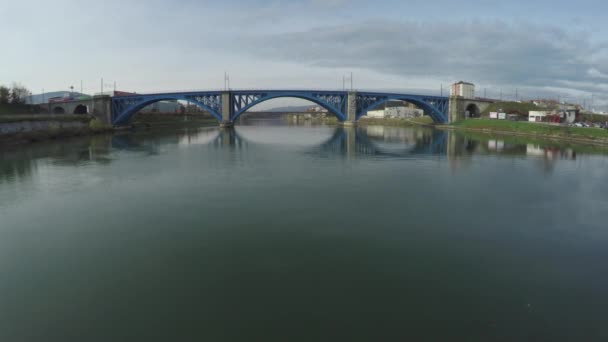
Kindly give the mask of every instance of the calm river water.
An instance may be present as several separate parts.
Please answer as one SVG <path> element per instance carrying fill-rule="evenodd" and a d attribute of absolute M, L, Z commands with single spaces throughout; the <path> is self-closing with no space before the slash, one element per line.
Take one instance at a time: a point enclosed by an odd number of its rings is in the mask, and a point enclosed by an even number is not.
<path fill-rule="evenodd" d="M 360 127 L 355 130 L 318 126 L 283 126 L 262 122 L 225 131 L 214 128 L 165 129 L 40 143 L 0 149 L 0 341 L 588 341 L 608 341 L 608 153 L 592 148 L 555 146 L 517 140 L 473 138 L 446 132 L 412 128 Z"/>

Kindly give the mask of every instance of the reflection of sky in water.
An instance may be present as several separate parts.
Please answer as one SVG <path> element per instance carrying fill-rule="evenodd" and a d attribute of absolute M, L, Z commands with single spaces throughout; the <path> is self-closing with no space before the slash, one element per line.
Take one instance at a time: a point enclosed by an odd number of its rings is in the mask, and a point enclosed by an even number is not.
<path fill-rule="evenodd" d="M 252 143 L 267 145 L 275 145 L 285 147 L 313 147 L 324 143 L 332 136 L 334 129 L 329 127 L 308 127 L 304 128 L 295 126 L 289 126 L 285 127 L 277 126 L 272 126 L 268 127 L 262 126 L 237 126 L 236 130 L 238 134 L 248 141 Z"/>

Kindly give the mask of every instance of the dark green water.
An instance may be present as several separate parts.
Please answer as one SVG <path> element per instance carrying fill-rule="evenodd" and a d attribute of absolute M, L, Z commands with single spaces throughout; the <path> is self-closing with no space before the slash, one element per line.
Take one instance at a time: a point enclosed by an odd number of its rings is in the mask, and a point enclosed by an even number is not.
<path fill-rule="evenodd" d="M 371 127 L 349 130 L 326 127 L 292 127 L 263 125 L 237 127 L 234 132 L 221 132 L 214 128 L 154 131 L 42 143 L 0 150 L 0 341 L 528 341 L 608 341 L 608 155 L 587 153 L 588 149 L 555 147 L 499 140 L 477 140 L 445 132 L 416 129 Z"/>

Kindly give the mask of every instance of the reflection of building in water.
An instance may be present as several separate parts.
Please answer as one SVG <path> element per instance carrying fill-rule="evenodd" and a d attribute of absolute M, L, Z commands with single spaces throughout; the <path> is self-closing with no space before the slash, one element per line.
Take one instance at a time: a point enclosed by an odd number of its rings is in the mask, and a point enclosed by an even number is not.
<path fill-rule="evenodd" d="M 480 148 L 481 145 L 479 140 L 475 140 L 454 131 L 448 131 L 446 154 L 450 167 L 454 172 L 462 168 L 471 164 L 471 159 L 472 155 L 476 154 Z"/>
<path fill-rule="evenodd" d="M 417 139 L 421 139 L 424 132 L 423 130 L 413 130 L 405 129 L 398 127 L 381 126 L 375 125 L 367 126 L 364 127 L 366 135 L 371 138 L 379 138 L 386 142 L 394 142 L 411 143 L 415 143 Z"/>
<path fill-rule="evenodd" d="M 528 144 L 526 154 L 529 156 L 542 157 L 549 160 L 559 160 L 557 159 L 576 160 L 576 153 L 573 149 L 569 148 L 565 149 L 561 149 L 554 147 L 544 147 L 539 145 L 533 144 Z"/>
<path fill-rule="evenodd" d="M 505 144 L 503 140 L 489 140 L 488 143 L 488 150 L 492 151 L 496 151 L 500 152 L 504 150 L 505 146 Z"/>
<path fill-rule="evenodd" d="M 542 161 L 541 167 L 544 171 L 548 173 L 552 172 L 558 160 L 562 159 L 569 160 L 576 160 L 576 153 L 573 149 L 569 148 L 565 149 L 561 149 L 556 147 L 544 147 L 539 145 L 533 144 L 528 144 L 526 153 L 528 157 L 529 156 L 534 157 Z"/>

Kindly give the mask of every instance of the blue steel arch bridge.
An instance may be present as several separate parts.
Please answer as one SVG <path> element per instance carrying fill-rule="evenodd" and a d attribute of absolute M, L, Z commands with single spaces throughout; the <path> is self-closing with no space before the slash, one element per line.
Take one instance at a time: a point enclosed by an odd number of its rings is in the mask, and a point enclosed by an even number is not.
<path fill-rule="evenodd" d="M 150 94 L 137 94 L 125 96 L 117 96 L 112 98 L 112 123 L 115 127 L 128 124 L 133 115 L 145 107 L 156 102 L 171 100 L 185 101 L 195 105 L 208 112 L 222 124 L 228 126 L 233 124 L 241 115 L 257 105 L 266 101 L 279 98 L 296 98 L 310 101 L 324 108 L 341 122 L 348 123 L 354 123 L 371 110 L 391 100 L 399 100 L 411 103 L 419 107 L 437 123 L 448 123 L 448 116 L 449 98 L 440 96 L 374 92 L 306 90 L 257 90 L 253 91 L 241 90 L 232 90 L 228 91 L 213 91 L 185 92 Z"/>

